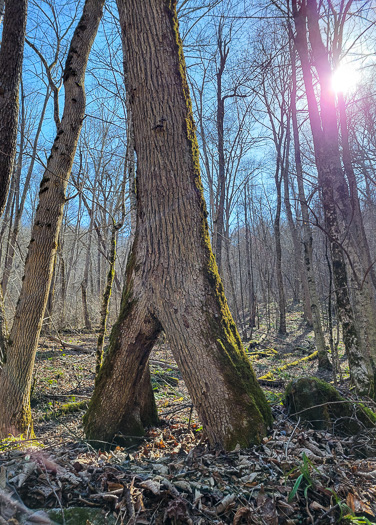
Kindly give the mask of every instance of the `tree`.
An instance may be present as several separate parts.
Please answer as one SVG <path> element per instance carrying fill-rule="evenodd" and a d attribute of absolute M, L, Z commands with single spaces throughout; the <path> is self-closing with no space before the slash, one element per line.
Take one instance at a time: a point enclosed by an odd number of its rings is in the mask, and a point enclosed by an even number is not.
<path fill-rule="evenodd" d="M 373 285 L 369 273 L 369 255 L 364 245 L 364 230 L 359 207 L 351 196 L 342 165 L 339 144 L 337 113 L 335 98 L 330 82 L 333 72 L 328 50 L 324 45 L 320 29 L 318 6 L 316 0 L 292 0 L 292 8 L 296 33 L 295 43 L 301 62 L 308 104 L 310 123 L 312 133 L 319 184 L 325 217 L 325 229 L 330 241 L 332 264 L 338 310 L 343 328 L 343 334 L 352 380 L 359 393 L 375 396 L 376 346 L 376 314 Z M 311 69 L 313 65 L 317 73 L 320 91 L 319 102 L 316 97 Z M 352 1 L 341 2 L 342 15 L 345 19 Z M 351 192 L 357 190 L 352 183 Z"/>
<path fill-rule="evenodd" d="M 0 437 L 22 433 L 28 436 L 33 434 L 30 406 L 30 390 L 36 350 L 51 283 L 54 262 L 65 201 L 65 194 L 85 113 L 85 100 L 84 79 L 89 53 L 101 19 L 104 0 L 86 0 L 82 16 L 73 35 L 65 66 L 64 75 L 65 104 L 62 118 L 58 125 L 57 133 L 40 187 L 39 202 L 32 231 L 24 273 L 24 277 L 13 324 L 9 339 L 6 362 L 0 373 Z"/>
<path fill-rule="evenodd" d="M 0 51 L 0 217 L 3 213 L 9 190 L 17 144 L 17 131 L 19 104 L 19 87 L 21 79 L 24 45 L 26 30 L 27 6 L 27 0 L 15 0 L 6 2 L 1 46 Z M 0 286 L 0 366 L 5 358 L 7 343 L 7 332 L 6 321 L 3 303 L 3 294 Z M 0 2 L 0 24 L 3 14 L 4 2 Z"/>
<path fill-rule="evenodd" d="M 293 132 L 295 165 L 298 188 L 298 193 L 302 214 L 302 221 L 304 257 L 304 261 L 309 291 L 310 305 L 312 317 L 312 321 L 315 337 L 315 341 L 318 353 L 319 364 L 319 368 L 330 369 L 330 363 L 326 347 L 324 334 L 321 321 L 318 295 L 317 291 L 315 274 L 313 266 L 313 241 L 310 223 L 309 209 L 305 194 L 304 185 L 303 170 L 297 114 L 297 86 L 296 63 L 296 51 L 291 38 L 289 45 L 292 67 L 291 115 Z"/>
<path fill-rule="evenodd" d="M 141 2 L 134 0 L 118 0 L 121 28 L 124 35 L 127 66 L 126 86 L 133 119 L 135 146 L 137 157 L 137 223 L 134 242 L 127 266 L 126 281 L 119 318 L 112 331 L 109 349 L 96 381 L 94 393 L 84 420 L 87 436 L 92 440 L 110 441 L 114 439 L 127 441 L 127 436 L 143 436 L 145 426 L 157 423 L 157 413 L 151 385 L 148 363 L 149 354 L 162 328 L 167 335 L 175 358 L 211 442 L 231 450 L 238 442 L 242 447 L 259 441 L 271 420 L 270 410 L 249 363 L 227 305 L 214 256 L 211 250 L 199 169 L 198 150 L 176 12 L 176 2 L 164 0 Z"/>
<path fill-rule="evenodd" d="M 26 29 L 27 5 L 27 0 L 6 1 L 2 39 L 0 50 L 0 169 L 0 216 L 3 212 L 9 189 L 17 143 L 17 131 L 19 104 L 19 86 L 21 78 L 24 45 Z"/>

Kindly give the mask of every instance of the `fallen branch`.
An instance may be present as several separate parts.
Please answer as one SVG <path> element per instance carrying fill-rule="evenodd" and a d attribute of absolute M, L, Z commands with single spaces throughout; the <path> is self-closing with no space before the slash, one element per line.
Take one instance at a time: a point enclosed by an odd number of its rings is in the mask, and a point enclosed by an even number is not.
<path fill-rule="evenodd" d="M 279 387 L 284 387 L 285 385 L 285 381 L 281 380 L 275 380 L 265 379 L 259 378 L 258 381 L 260 385 L 274 388 Z"/>
<path fill-rule="evenodd" d="M 159 366 L 170 369 L 172 371 L 179 371 L 179 369 L 175 366 L 172 365 L 167 362 L 159 360 L 153 360 L 154 359 L 150 360 L 150 362 L 151 365 Z"/>
<path fill-rule="evenodd" d="M 59 338 L 52 336 L 48 336 L 48 340 L 59 343 L 64 349 L 67 348 L 85 353 L 92 353 L 92 350 L 89 350 L 81 346 L 68 343 Z"/>
<path fill-rule="evenodd" d="M 316 351 L 311 354 L 298 360 L 289 363 L 280 367 L 274 369 L 269 372 L 263 376 L 259 377 L 258 380 L 273 380 L 273 374 L 276 373 L 280 372 L 294 366 L 296 366 L 301 363 L 306 361 L 310 361 L 318 357 L 318 351 Z"/>

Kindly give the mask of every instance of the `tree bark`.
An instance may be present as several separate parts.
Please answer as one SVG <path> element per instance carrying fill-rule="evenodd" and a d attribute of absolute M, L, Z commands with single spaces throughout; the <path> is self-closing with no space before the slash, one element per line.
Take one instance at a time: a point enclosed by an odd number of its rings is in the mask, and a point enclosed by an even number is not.
<path fill-rule="evenodd" d="M 106 285 L 102 300 L 100 315 L 100 319 L 99 332 L 97 341 L 96 360 L 96 374 L 98 374 L 102 364 L 103 357 L 104 339 L 106 334 L 106 330 L 109 311 L 109 307 L 115 273 L 116 251 L 116 237 L 117 231 L 123 226 L 123 220 L 117 225 L 114 220 L 111 229 L 111 242 L 109 258 L 110 265 L 108 271 Z"/>
<path fill-rule="evenodd" d="M 104 0 L 86 0 L 82 16 L 73 35 L 64 71 L 65 104 L 64 111 L 40 187 L 39 202 L 32 231 L 21 291 L 9 340 L 9 348 L 6 362 L 0 374 L 0 436 L 23 433 L 28 437 L 33 434 L 30 406 L 30 389 L 35 356 L 52 277 L 53 263 L 58 244 L 58 236 L 61 225 L 65 200 L 65 193 L 72 166 L 85 111 L 85 100 L 84 79 L 89 53 L 100 22 Z"/>
<path fill-rule="evenodd" d="M 252 235 L 248 222 L 248 215 L 249 187 L 247 183 L 244 188 L 244 212 L 245 230 L 245 234 L 247 262 L 247 287 L 248 293 L 249 315 L 250 338 L 252 338 L 253 329 L 255 325 L 256 315 L 256 300 L 254 282 L 253 268 L 252 239 Z"/>
<path fill-rule="evenodd" d="M 277 193 L 277 205 L 273 225 L 275 241 L 276 257 L 276 273 L 278 288 L 279 323 L 278 328 L 278 333 L 281 335 L 287 335 L 286 318 L 286 302 L 283 279 L 282 266 L 282 255 L 281 234 L 280 227 L 281 205 L 281 179 L 280 170 L 283 171 L 284 167 L 283 163 L 284 163 L 279 149 L 277 156 L 278 156 L 275 174 L 275 182 Z"/>
<path fill-rule="evenodd" d="M 328 356 L 321 320 L 318 294 L 316 284 L 316 279 L 313 266 L 313 246 L 312 231 L 310 225 L 310 221 L 309 210 L 305 195 L 303 175 L 303 169 L 301 157 L 299 131 L 298 126 L 296 102 L 297 95 L 296 74 L 296 54 L 295 47 L 290 45 L 290 51 L 292 66 L 291 114 L 294 143 L 294 151 L 296 172 L 298 188 L 298 193 L 302 215 L 303 246 L 304 250 L 304 263 L 307 282 L 309 292 L 310 306 L 312 317 L 312 323 L 315 336 L 315 341 L 318 354 L 318 358 L 319 368 L 326 369 L 330 369 L 331 365 Z"/>
<path fill-rule="evenodd" d="M 270 410 L 243 349 L 236 327 L 229 311 L 210 244 L 205 205 L 199 170 L 198 149 L 175 7 L 177 3 L 164 0 L 141 2 L 134 0 L 118 0 L 121 26 L 125 39 L 129 75 L 126 88 L 130 94 L 137 156 L 137 224 L 135 240 L 127 268 L 127 276 L 120 317 L 111 334 L 109 350 L 97 379 L 93 396 L 84 421 L 87 436 L 93 440 L 112 441 L 119 431 L 126 436 L 142 435 L 146 425 L 156 421 L 155 405 L 153 401 L 148 366 L 149 353 L 161 329 L 165 330 L 175 358 L 211 443 L 230 449 L 259 442 L 271 420 Z"/>
<path fill-rule="evenodd" d="M 219 272 L 222 277 L 222 254 L 224 235 L 224 213 L 226 185 L 225 163 L 224 144 L 224 126 L 225 104 L 225 98 L 222 93 L 222 79 L 229 51 L 227 42 L 223 40 L 222 36 L 223 26 L 221 22 L 218 28 L 218 48 L 220 56 L 220 61 L 219 68 L 216 74 L 217 78 L 217 118 L 216 122 L 218 141 L 218 187 L 217 191 L 218 199 L 215 222 L 215 237 L 216 241 L 215 250 L 215 255 Z"/>
<path fill-rule="evenodd" d="M 340 159 L 337 115 L 334 96 L 330 86 L 331 70 L 327 51 L 322 41 L 319 25 L 316 0 L 304 0 L 299 10 L 293 0 L 293 11 L 297 35 L 296 44 L 301 61 L 307 96 L 309 113 L 319 180 L 325 217 L 325 227 L 331 243 L 331 253 L 338 311 L 343 328 L 343 334 L 352 380 L 358 392 L 375 396 L 375 379 L 376 325 L 375 312 L 370 291 L 369 276 L 364 276 L 362 261 L 367 260 L 357 245 L 356 239 L 360 237 L 360 218 L 353 211 L 348 189 Z M 307 38 L 307 28 L 314 62 L 320 82 L 320 112 L 313 85 Z M 349 275 L 351 279 L 354 302 L 351 301 L 348 279 Z"/>
<path fill-rule="evenodd" d="M 3 212 L 7 198 L 17 144 L 17 131 L 19 104 L 19 87 L 21 79 L 24 45 L 26 30 L 27 0 L 6 1 L 1 45 L 0 50 L 0 217 Z"/>
<path fill-rule="evenodd" d="M 14 255 L 22 218 L 24 208 L 29 189 L 32 174 L 35 162 L 39 137 L 41 132 L 48 101 L 50 94 L 48 88 L 47 90 L 37 130 L 34 140 L 31 161 L 29 166 L 24 184 L 21 200 L 17 209 L 10 242 L 9 250 L 7 254 L 2 281 L 2 287 L 4 296 L 5 296 L 7 287 L 13 264 Z"/>

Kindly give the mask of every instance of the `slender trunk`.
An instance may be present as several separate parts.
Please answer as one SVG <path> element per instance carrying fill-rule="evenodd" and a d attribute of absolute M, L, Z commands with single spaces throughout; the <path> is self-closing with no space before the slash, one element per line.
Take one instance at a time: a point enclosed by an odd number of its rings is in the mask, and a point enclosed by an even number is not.
<path fill-rule="evenodd" d="M 137 158 L 137 230 L 127 269 L 127 276 L 120 316 L 111 334 L 109 349 L 97 379 L 93 396 L 84 423 L 88 438 L 108 441 L 119 435 L 128 436 L 142 435 L 146 425 L 156 421 L 148 364 L 149 353 L 162 327 L 168 338 L 175 358 L 211 443 L 231 450 L 238 443 L 242 446 L 259 441 L 270 421 L 270 411 L 247 358 L 227 305 L 214 257 L 211 250 L 199 169 L 198 151 L 185 68 L 174 3 L 161 0 L 142 2 L 135 0 L 118 0 L 121 26 L 125 36 L 129 75 L 126 86 L 131 96 Z M 142 47 L 144 60 L 139 61 L 139 51 Z"/>
<path fill-rule="evenodd" d="M 64 328 L 66 323 L 66 288 L 67 290 L 66 284 L 66 280 L 65 263 L 63 254 L 61 248 L 58 253 L 59 253 L 60 261 L 60 270 L 61 292 L 61 298 L 60 321 L 60 326 Z"/>
<path fill-rule="evenodd" d="M 100 316 L 100 320 L 99 333 L 97 342 L 96 359 L 96 374 L 98 374 L 102 364 L 103 356 L 104 338 L 105 338 L 107 322 L 109 311 L 109 306 L 114 278 L 115 273 L 116 251 L 116 236 L 117 232 L 122 225 L 121 223 L 117 225 L 114 221 L 111 228 L 111 245 L 109 258 L 110 266 L 108 271 L 105 291 L 103 295 Z"/>
<path fill-rule="evenodd" d="M 253 261 L 252 244 L 251 246 L 252 238 L 248 221 L 248 204 L 249 194 L 248 196 L 249 189 L 247 184 L 244 189 L 244 212 L 246 245 L 247 271 L 247 286 L 248 292 L 249 314 L 250 338 L 252 338 L 253 329 L 255 325 L 256 313 L 256 300 L 254 287 L 253 266 Z"/>
<path fill-rule="evenodd" d="M 28 436 L 33 434 L 30 404 L 30 390 L 35 356 L 52 277 L 53 263 L 58 243 L 58 238 L 62 220 L 66 189 L 72 167 L 77 144 L 85 113 L 84 77 L 90 50 L 96 34 L 101 17 L 104 0 L 86 0 L 82 16 L 73 36 L 64 71 L 65 104 L 63 117 L 58 130 L 41 184 L 39 195 L 39 204 L 36 212 L 21 291 L 9 340 L 9 347 L 6 362 L 0 374 L 0 436 L 5 437 L 10 433 L 14 435 L 22 433 Z"/>
<path fill-rule="evenodd" d="M 344 95 L 340 92 L 338 95 L 338 102 L 340 121 L 342 152 L 343 164 L 349 187 L 349 191 L 351 203 L 351 209 L 354 216 L 354 220 L 357 226 L 356 231 L 357 234 L 355 242 L 359 244 L 359 247 L 362 253 L 363 267 L 364 274 L 368 273 L 376 290 L 376 273 L 374 267 L 375 261 L 372 260 L 363 222 L 356 178 L 353 167 L 352 158 L 350 148 L 347 123 L 346 109 Z"/>
<path fill-rule="evenodd" d="M 282 255 L 281 236 L 280 227 L 281 205 L 281 181 L 279 173 L 280 164 L 277 162 L 275 177 L 275 181 L 277 194 L 277 206 L 273 225 L 275 238 L 276 260 L 276 273 L 278 289 L 279 320 L 278 327 L 278 333 L 284 336 L 287 332 L 286 323 L 286 303 L 282 270 Z M 278 155 L 279 159 L 280 155 Z"/>
<path fill-rule="evenodd" d="M 88 239 L 88 243 L 86 253 L 84 273 L 83 279 L 81 283 L 81 290 L 82 300 L 84 319 L 84 325 L 86 330 L 91 330 L 92 326 L 89 313 L 87 299 L 87 292 L 89 275 L 91 252 L 92 226 L 93 222 L 91 218 L 88 233 L 89 238 Z"/>
<path fill-rule="evenodd" d="M 45 317 L 43 321 L 43 329 L 44 333 L 51 333 L 51 326 L 53 326 L 52 318 L 54 305 L 55 296 L 56 276 L 57 253 L 56 251 L 53 263 L 53 271 L 51 281 L 50 289 L 48 295 L 47 303 L 46 308 L 46 313 Z"/>
<path fill-rule="evenodd" d="M 230 296 L 229 302 L 232 306 L 231 310 L 234 312 L 233 316 L 236 323 L 239 324 L 240 322 L 240 318 L 238 304 L 236 295 L 235 290 L 234 279 L 232 267 L 230 260 L 230 250 L 231 242 L 229 237 L 229 233 L 225 232 L 225 242 L 224 247 L 227 276 L 229 288 L 229 298 Z"/>
<path fill-rule="evenodd" d="M 41 131 L 46 109 L 50 94 L 48 89 L 47 91 L 42 111 L 37 130 L 34 140 L 31 161 L 27 173 L 23 189 L 21 200 L 17 209 L 12 233 L 10 241 L 9 249 L 6 260 L 2 281 L 2 287 L 4 296 L 5 296 L 9 278 L 11 273 L 15 251 L 15 247 L 17 242 L 22 217 L 26 200 L 29 190 L 31 178 L 37 153 L 38 142 Z"/>
<path fill-rule="evenodd" d="M 312 231 L 310 225 L 310 221 L 309 210 L 305 195 L 303 173 L 303 169 L 301 157 L 300 141 L 297 117 L 296 99 L 297 97 L 295 48 L 291 47 L 290 53 L 292 64 L 292 82 L 291 105 L 291 113 L 294 142 L 294 151 L 296 172 L 298 188 L 298 195 L 301 208 L 303 225 L 302 225 L 305 271 L 309 293 L 311 314 L 316 346 L 318 353 L 319 368 L 330 369 L 330 364 L 321 320 L 319 302 L 316 283 L 316 278 L 313 266 L 313 246 Z"/>
<path fill-rule="evenodd" d="M 237 215 L 237 248 L 238 254 L 239 276 L 240 297 L 241 311 L 241 315 L 240 317 L 242 325 L 242 334 L 243 338 L 247 338 L 247 332 L 245 312 L 245 308 L 243 288 L 244 283 L 243 282 L 242 261 L 241 246 L 240 237 L 240 233 L 239 212 Z"/>
<path fill-rule="evenodd" d="M 302 286 L 304 318 L 308 325 L 312 326 L 313 321 L 309 295 L 307 276 L 303 266 L 302 252 L 297 228 L 294 221 L 292 212 L 289 191 L 290 193 L 289 174 L 288 166 L 287 165 L 283 171 L 284 193 L 284 201 L 286 214 L 293 243 L 295 270 L 295 276 L 294 295 L 300 296 L 300 282 Z M 290 134 L 289 127 L 286 133 Z"/>
<path fill-rule="evenodd" d="M 19 87 L 21 79 L 25 35 L 26 33 L 27 0 L 6 1 L 0 53 L 0 216 L 2 215 L 6 202 L 13 169 L 13 165 L 17 146 L 17 130 L 19 106 Z"/>
<path fill-rule="evenodd" d="M 218 143 L 218 204 L 216 212 L 215 227 L 216 235 L 215 255 L 219 272 L 222 276 L 222 252 L 224 236 L 224 217 L 225 195 L 226 186 L 225 165 L 224 142 L 224 125 L 225 103 L 225 99 L 222 95 L 222 78 L 224 71 L 229 50 L 226 44 L 222 39 L 222 25 L 220 24 L 218 31 L 218 48 L 220 55 L 220 61 L 219 68 L 216 74 L 217 78 L 217 122 L 216 120 Z"/>
<path fill-rule="evenodd" d="M 358 392 L 375 396 L 375 374 L 374 355 L 376 348 L 374 310 L 370 303 L 368 280 L 366 277 L 362 286 L 363 274 L 355 244 L 357 226 L 341 164 L 339 150 L 336 107 L 330 85 L 331 69 L 328 59 L 328 54 L 321 39 L 316 0 L 305 0 L 299 10 L 293 0 L 294 17 L 297 34 L 296 44 L 301 60 L 306 91 L 318 173 L 324 211 L 326 230 L 331 242 L 331 253 L 338 312 L 343 328 L 343 334 L 352 380 Z M 307 33 L 307 24 L 310 42 L 321 88 L 320 103 L 320 113 L 314 90 L 308 50 Z M 345 253 L 353 286 L 354 303 L 355 309 L 352 305 L 349 289 Z M 356 323 L 357 312 L 361 327 Z"/>

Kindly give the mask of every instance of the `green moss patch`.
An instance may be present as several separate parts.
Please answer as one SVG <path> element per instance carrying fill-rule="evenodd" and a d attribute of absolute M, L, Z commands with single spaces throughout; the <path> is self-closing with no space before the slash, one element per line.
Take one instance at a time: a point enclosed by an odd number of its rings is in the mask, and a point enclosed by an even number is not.
<path fill-rule="evenodd" d="M 288 384 L 285 393 L 284 403 L 291 416 L 297 419 L 308 422 L 315 428 L 321 430 L 327 430 L 336 434 L 343 435 L 354 435 L 366 428 L 375 428 L 376 424 L 376 415 L 369 409 L 362 404 L 351 401 L 341 396 L 337 390 L 332 386 L 325 382 L 313 377 L 296 379 Z"/>
<path fill-rule="evenodd" d="M 44 415 L 42 419 L 46 421 L 69 414 L 78 412 L 82 410 L 86 410 L 88 406 L 88 400 L 78 402 L 74 402 L 61 405 L 58 409 L 54 410 L 50 410 Z"/>

